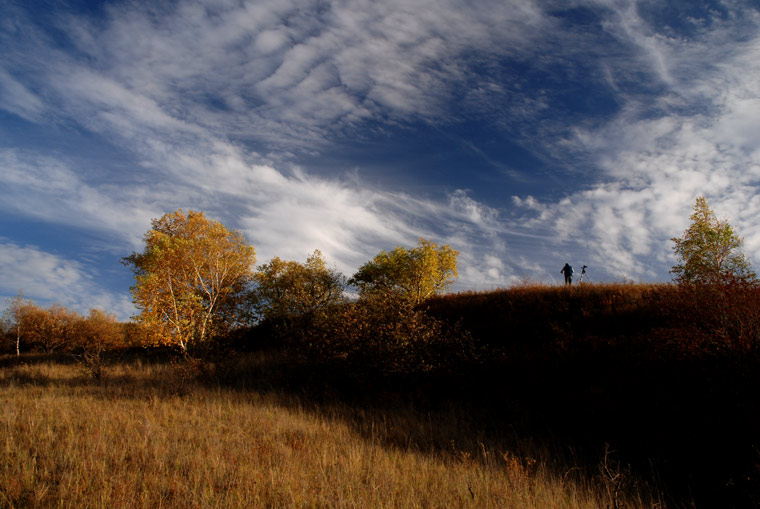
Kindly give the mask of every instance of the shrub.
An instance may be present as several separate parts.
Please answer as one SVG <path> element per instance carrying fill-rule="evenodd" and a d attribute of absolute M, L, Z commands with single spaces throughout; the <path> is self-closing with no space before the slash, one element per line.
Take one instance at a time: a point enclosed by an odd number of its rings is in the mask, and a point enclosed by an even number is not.
<path fill-rule="evenodd" d="M 668 327 L 667 338 L 671 347 L 685 353 L 711 353 L 716 354 L 745 353 L 751 350 L 757 350 L 760 343 L 760 286 L 739 280 L 735 280 L 724 284 L 679 285 L 668 288 L 667 297 L 662 300 Z"/>
<path fill-rule="evenodd" d="M 117 320 L 116 316 L 97 309 L 91 309 L 87 317 L 78 319 L 75 324 L 73 337 L 69 347 L 80 364 L 84 372 L 90 377 L 96 380 L 102 378 L 104 365 L 104 354 L 108 351 L 124 346 L 124 328 Z"/>
<path fill-rule="evenodd" d="M 478 359 L 477 349 L 470 335 L 455 325 L 450 325 L 429 315 L 406 299 L 396 295 L 378 293 L 341 306 L 333 313 L 323 315 L 314 322 L 309 332 L 303 339 L 306 352 L 313 358 L 341 360 L 353 369 L 359 369 L 380 374 L 397 373 L 420 373 L 457 370 Z"/>
<path fill-rule="evenodd" d="M 268 263 L 259 267 L 254 276 L 255 288 L 249 293 L 249 302 L 253 316 L 259 323 L 266 322 L 273 332 L 284 338 L 300 334 L 316 315 L 328 312 L 334 307 L 344 302 L 345 277 L 336 270 L 328 268 L 320 251 L 316 250 L 303 264 L 295 261 L 285 261 L 275 257 Z"/>
<path fill-rule="evenodd" d="M 24 317 L 23 336 L 26 344 L 30 345 L 32 349 L 48 352 L 59 350 L 64 350 L 70 347 L 76 334 L 77 322 L 81 320 L 81 315 L 58 304 L 53 304 L 47 309 L 34 306 Z"/>

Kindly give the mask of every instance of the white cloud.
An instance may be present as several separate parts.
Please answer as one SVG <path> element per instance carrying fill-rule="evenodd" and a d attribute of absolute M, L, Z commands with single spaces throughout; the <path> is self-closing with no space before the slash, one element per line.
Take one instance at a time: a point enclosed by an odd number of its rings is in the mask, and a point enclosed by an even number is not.
<path fill-rule="evenodd" d="M 108 233 L 111 239 L 123 239 L 122 248 L 133 248 L 138 245 L 146 228 L 145 224 L 160 210 L 156 205 L 162 196 L 160 189 L 151 194 L 137 187 L 129 188 L 105 184 L 97 185 L 87 183 L 82 175 L 58 159 L 10 149 L 0 150 L 0 209 L 19 217 L 27 217 L 55 224 L 60 224 Z"/>
<path fill-rule="evenodd" d="M 99 287 L 91 267 L 86 267 L 77 261 L 64 258 L 52 253 L 45 252 L 34 246 L 20 245 L 0 238 L 0 294 L 10 298 L 22 289 L 25 295 L 44 305 L 58 303 L 84 313 L 93 308 L 99 308 L 111 313 L 115 313 L 122 320 L 126 320 L 136 312 L 127 293 L 115 294 Z"/>
<path fill-rule="evenodd" d="M 531 224 L 553 227 L 561 239 L 573 242 L 573 252 L 583 253 L 608 274 L 635 279 L 659 279 L 674 262 L 670 238 L 681 234 L 686 227 L 696 197 L 704 194 L 719 216 L 726 217 L 746 239 L 745 250 L 753 260 L 760 261 L 760 225 L 756 218 L 760 211 L 758 149 L 760 138 L 760 52 L 760 34 L 757 30 L 734 45 L 725 26 L 703 31 L 691 39 L 662 38 L 635 15 L 635 2 L 608 3 L 627 6 L 606 27 L 615 35 L 628 38 L 640 48 L 641 58 L 650 62 L 650 68 L 669 86 L 665 92 L 647 103 L 634 96 L 621 93 L 620 98 L 626 101 L 620 113 L 600 127 L 576 130 L 573 143 L 592 158 L 601 172 L 597 182 L 555 203 L 516 198 L 514 203 L 532 217 Z"/>

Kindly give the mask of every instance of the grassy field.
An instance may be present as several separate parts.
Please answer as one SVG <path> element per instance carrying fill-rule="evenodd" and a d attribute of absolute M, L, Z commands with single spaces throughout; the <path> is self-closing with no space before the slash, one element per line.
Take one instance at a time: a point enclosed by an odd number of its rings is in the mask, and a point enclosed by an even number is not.
<path fill-rule="evenodd" d="M 225 387 L 201 384 L 176 364 L 135 359 L 108 365 L 103 378 L 93 383 L 76 365 L 35 355 L 16 359 L 9 356 L 0 360 L 0 507 L 469 507 L 550 508 L 659 507 L 630 481 L 614 462 L 602 464 L 596 473 L 560 464 L 515 437 L 498 440 L 482 434 L 481 428 L 457 408 L 420 411 L 410 404 L 398 403 L 392 409 L 335 402 L 318 402 L 308 397 L 245 386 Z M 249 360 L 248 373 L 262 373 L 266 368 L 260 359 Z"/>
<path fill-rule="evenodd" d="M 192 362 L 172 362 L 167 350 L 130 348 L 125 344 L 107 354 L 101 378 L 99 356 L 89 357 L 75 348 L 45 355 L 0 356 L 0 448 L 0 507 L 653 507 L 741 507 L 760 507 L 760 286 L 741 285 L 685 287 L 637 284 L 587 284 L 570 287 L 527 285 L 488 292 L 467 292 L 434 298 L 415 309 L 362 302 L 340 305 L 320 320 L 312 316 L 279 329 L 277 323 L 240 330 Z M 72 360 L 95 360 L 88 371 Z"/>

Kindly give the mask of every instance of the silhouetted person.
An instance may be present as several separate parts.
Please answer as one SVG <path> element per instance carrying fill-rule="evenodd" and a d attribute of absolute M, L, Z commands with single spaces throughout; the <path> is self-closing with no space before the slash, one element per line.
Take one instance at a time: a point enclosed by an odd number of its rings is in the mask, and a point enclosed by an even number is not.
<path fill-rule="evenodd" d="M 568 263 L 566 263 L 560 272 L 564 274 L 565 282 L 566 285 L 570 285 L 572 282 L 573 269 L 572 268 Z"/>

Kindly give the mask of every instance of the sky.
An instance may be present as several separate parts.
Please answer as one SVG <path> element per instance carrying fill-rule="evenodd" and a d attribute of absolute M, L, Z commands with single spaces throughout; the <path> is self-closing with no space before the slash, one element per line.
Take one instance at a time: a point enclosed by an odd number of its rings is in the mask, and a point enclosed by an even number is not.
<path fill-rule="evenodd" d="M 744 252 L 756 267 L 760 259 L 760 8 L 756 1 L 644 0 L 189 0 L 0 0 L 0 297 L 9 298 L 20 291 L 40 304 L 58 303 L 84 312 L 96 306 L 126 319 L 135 313 L 129 291 L 134 276 L 120 259 L 140 250 L 151 220 L 176 209 L 204 211 L 207 216 L 241 232 L 256 249 L 258 265 L 276 257 L 300 261 L 319 248 L 329 264 L 349 276 L 381 250 L 415 245 L 419 236 L 459 250 L 459 278 L 452 289 L 485 291 L 529 281 L 560 285 L 565 261 L 594 282 L 670 282 L 674 258 L 671 239 L 686 230 L 696 197 L 704 195 L 719 218 L 727 218 L 745 240 Z"/>

